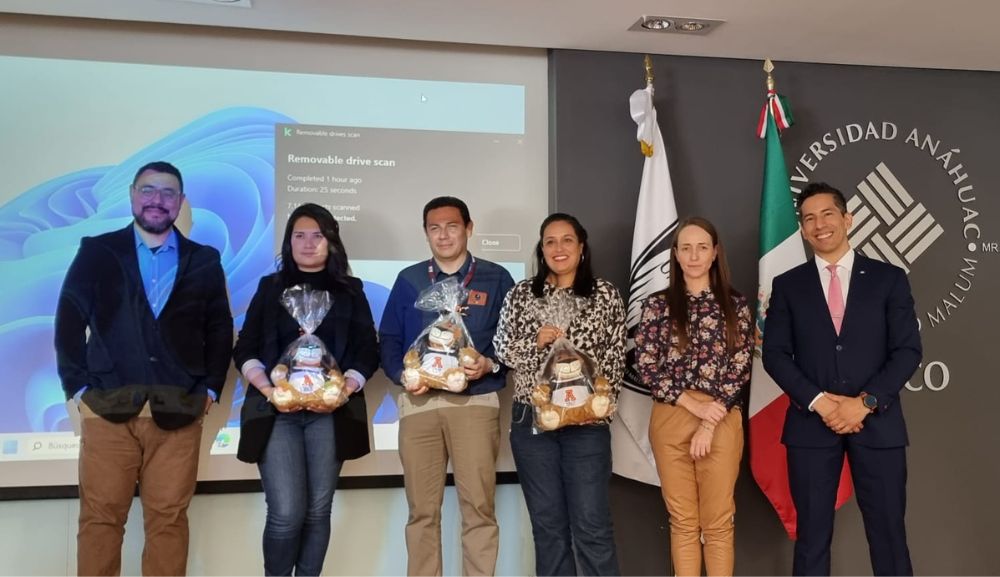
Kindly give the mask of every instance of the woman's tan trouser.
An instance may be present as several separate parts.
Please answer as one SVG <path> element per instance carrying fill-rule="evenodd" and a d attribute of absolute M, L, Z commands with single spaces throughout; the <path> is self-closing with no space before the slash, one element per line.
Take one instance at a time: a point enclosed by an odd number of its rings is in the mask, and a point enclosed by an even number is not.
<path fill-rule="evenodd" d="M 734 409 L 716 426 L 709 455 L 696 461 L 689 455 L 691 440 L 702 421 L 684 408 L 656 401 L 651 414 L 649 436 L 661 484 L 661 491 L 670 516 L 671 538 L 671 553 L 675 574 L 680 576 L 701 575 L 703 550 L 707 575 L 734 575 L 734 525 L 735 503 L 733 495 L 744 443 L 741 411 Z M 686 391 L 700 400 L 711 400 L 708 395 L 695 391 Z"/>

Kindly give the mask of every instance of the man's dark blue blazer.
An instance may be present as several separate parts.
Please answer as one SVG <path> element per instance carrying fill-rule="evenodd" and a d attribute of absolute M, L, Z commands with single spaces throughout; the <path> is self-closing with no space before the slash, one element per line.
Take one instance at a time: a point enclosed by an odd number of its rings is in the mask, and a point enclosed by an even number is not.
<path fill-rule="evenodd" d="M 827 304 L 816 263 L 813 259 L 775 278 L 764 329 L 763 364 L 767 372 L 791 399 L 781 438 L 788 451 L 789 483 L 799 519 L 793 566 L 794 575 L 829 575 L 835 499 L 845 453 L 850 460 L 858 502 L 863 515 L 874 575 L 912 575 L 905 528 L 906 488 L 905 448 L 908 438 L 898 395 L 921 361 L 922 350 L 910 287 L 903 269 L 855 254 L 841 332 L 837 335 Z M 876 396 L 879 407 L 864 419 L 862 431 L 840 436 L 827 427 L 818 413 L 808 411 L 808 405 L 823 391 L 856 398 L 863 392 Z"/>
<path fill-rule="evenodd" d="M 816 264 L 812 259 L 775 278 L 766 318 L 762 351 L 764 368 L 791 400 L 781 439 L 786 446 L 823 447 L 838 444 L 841 437 L 826 427 L 819 415 L 808 410 L 808 406 L 821 391 L 854 397 L 864 392 L 877 396 L 879 404 L 876 413 L 865 419 L 863 431 L 848 437 L 848 442 L 875 448 L 901 447 L 907 445 L 907 435 L 899 399 L 900 391 L 919 365 L 923 353 L 909 284 L 903 269 L 856 254 L 848 292 L 845 312 L 840 335 L 836 333 L 829 311 Z"/>
<path fill-rule="evenodd" d="M 146 296 L 138 264 L 132 223 L 120 230 L 82 239 L 79 251 L 67 273 L 58 302 L 55 321 L 55 342 L 58 370 L 67 399 L 72 398 L 82 387 L 88 387 L 81 399 L 96 413 L 113 422 L 124 422 L 137 415 L 148 400 L 154 421 L 161 428 L 169 430 L 185 427 L 203 415 L 208 390 L 220 397 L 226 378 L 233 338 L 233 326 L 224 273 L 217 249 L 191 241 L 174 228 L 178 241 L 178 266 L 173 289 L 159 317 L 154 317 Z"/>

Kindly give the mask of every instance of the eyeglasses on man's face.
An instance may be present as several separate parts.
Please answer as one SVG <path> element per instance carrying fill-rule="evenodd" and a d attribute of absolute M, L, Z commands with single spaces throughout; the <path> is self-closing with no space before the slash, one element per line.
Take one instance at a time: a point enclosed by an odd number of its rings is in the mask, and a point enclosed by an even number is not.
<path fill-rule="evenodd" d="M 171 188 L 160 188 L 149 185 L 145 185 L 134 190 L 144 200 L 152 200 L 158 193 L 162 201 L 167 202 L 174 202 L 179 198 L 181 194 L 178 190 Z"/>

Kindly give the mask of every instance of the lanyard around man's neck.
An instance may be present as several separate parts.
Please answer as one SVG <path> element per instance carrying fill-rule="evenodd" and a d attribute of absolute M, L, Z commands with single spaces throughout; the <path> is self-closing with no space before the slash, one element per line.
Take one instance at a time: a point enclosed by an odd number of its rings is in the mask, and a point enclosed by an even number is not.
<path fill-rule="evenodd" d="M 462 284 L 463 288 L 467 288 L 472 279 L 473 278 L 476 266 L 476 260 L 470 253 L 469 257 L 471 260 L 468 271 L 463 279 Z M 429 279 L 432 284 L 436 281 L 436 276 L 434 268 L 434 262 L 432 258 L 428 265 L 428 273 Z"/>

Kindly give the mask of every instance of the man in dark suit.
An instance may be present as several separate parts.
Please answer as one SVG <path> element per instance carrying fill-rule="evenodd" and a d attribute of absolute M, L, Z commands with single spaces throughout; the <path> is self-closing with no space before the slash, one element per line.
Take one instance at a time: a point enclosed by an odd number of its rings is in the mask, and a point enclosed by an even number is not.
<path fill-rule="evenodd" d="M 763 364 L 769 374 L 791 399 L 781 439 L 787 451 L 790 489 L 799 519 L 793 566 L 794 575 L 828 575 L 836 495 L 845 453 L 850 464 L 857 498 L 863 517 L 874 575 L 913 575 L 905 534 L 906 472 L 905 448 L 908 441 L 899 398 L 901 390 L 920 363 L 922 351 L 909 283 L 902 269 L 852 252 L 847 234 L 852 222 L 842 192 L 824 183 L 811 183 L 797 198 L 802 235 L 812 247 L 815 258 L 775 278 L 764 329 Z"/>
<path fill-rule="evenodd" d="M 139 169 L 129 190 L 134 222 L 122 230 L 84 239 L 63 283 L 56 314 L 55 343 L 59 373 L 67 399 L 75 399 L 81 413 L 80 500 L 77 570 L 80 575 L 119 575 L 124 527 L 136 485 L 140 485 L 146 540 L 141 562 L 143 575 L 183 575 L 186 571 L 188 544 L 187 509 L 195 488 L 203 417 L 212 401 L 218 399 L 225 381 L 232 344 L 232 319 L 219 251 L 186 239 L 173 225 L 185 200 L 181 173 L 168 162 L 152 162 Z"/>

